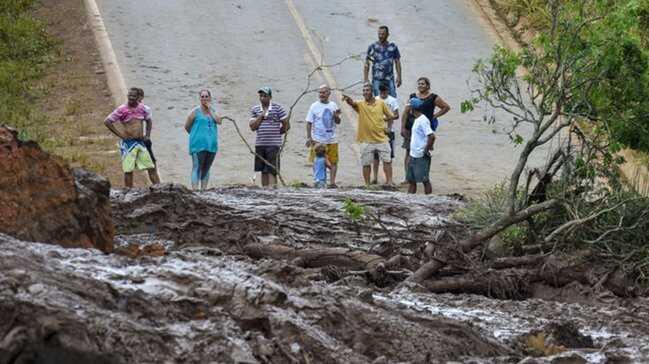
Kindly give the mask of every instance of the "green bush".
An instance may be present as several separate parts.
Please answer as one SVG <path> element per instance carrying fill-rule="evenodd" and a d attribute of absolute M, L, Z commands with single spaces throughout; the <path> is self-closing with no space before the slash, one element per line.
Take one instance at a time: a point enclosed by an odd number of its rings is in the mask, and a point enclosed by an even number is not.
<path fill-rule="evenodd" d="M 479 196 L 474 199 L 470 200 L 468 204 L 454 214 L 454 218 L 460 222 L 465 224 L 473 229 L 478 230 L 490 226 L 501 218 L 505 212 L 505 205 L 507 200 L 508 186 L 507 182 L 502 182 L 483 192 Z"/>

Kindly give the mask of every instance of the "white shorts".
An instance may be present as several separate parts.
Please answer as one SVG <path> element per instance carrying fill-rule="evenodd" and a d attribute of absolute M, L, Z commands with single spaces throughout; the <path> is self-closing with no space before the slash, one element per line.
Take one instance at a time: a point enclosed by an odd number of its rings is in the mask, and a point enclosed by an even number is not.
<path fill-rule="evenodd" d="M 360 148 L 361 152 L 361 162 L 363 166 L 369 166 L 373 164 L 374 158 L 375 153 L 378 154 L 380 160 L 387 163 L 391 162 L 391 151 L 390 146 L 388 141 L 383 143 L 362 143 Z"/>

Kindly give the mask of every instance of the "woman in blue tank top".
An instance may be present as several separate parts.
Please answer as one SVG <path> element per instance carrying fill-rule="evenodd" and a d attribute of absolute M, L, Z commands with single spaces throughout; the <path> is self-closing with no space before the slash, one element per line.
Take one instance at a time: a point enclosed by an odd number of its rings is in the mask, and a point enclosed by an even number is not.
<path fill-rule="evenodd" d="M 189 152 L 192 157 L 192 164 L 191 185 L 194 190 L 198 189 L 200 184 L 200 189 L 204 190 L 208 185 L 210 170 L 218 148 L 218 129 L 217 125 L 221 125 L 221 118 L 210 105 L 211 101 L 211 94 L 209 90 L 202 90 L 199 92 L 200 102 L 200 106 L 196 107 L 188 116 L 185 125 L 185 129 L 189 134 Z"/>

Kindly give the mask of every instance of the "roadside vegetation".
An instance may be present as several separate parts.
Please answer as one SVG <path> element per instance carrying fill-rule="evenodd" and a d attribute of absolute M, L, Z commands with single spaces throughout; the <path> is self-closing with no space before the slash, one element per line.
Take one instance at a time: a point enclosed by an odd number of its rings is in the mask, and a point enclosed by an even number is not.
<path fill-rule="evenodd" d="M 33 18 L 32 13 L 35 0 L 2 0 L 0 10 L 0 121 L 19 130 L 22 139 L 33 139 L 39 142 L 44 142 L 47 138 L 47 133 L 43 125 L 46 121 L 46 116 L 34 108 L 33 104 L 39 92 L 34 88 L 35 81 L 43 77 L 45 68 L 54 60 L 55 42 L 46 34 L 43 23 Z"/>
<path fill-rule="evenodd" d="M 22 140 L 34 140 L 45 150 L 60 157 L 74 167 L 82 167 L 105 175 L 116 185 L 120 185 L 119 169 L 114 157 L 114 141 L 107 133 L 101 121 L 110 111 L 112 105 L 99 59 L 95 49 L 94 37 L 87 24 L 85 10 L 79 3 L 73 0 L 0 0 L 0 123 L 17 129 Z"/>
<path fill-rule="evenodd" d="M 472 233 L 457 243 L 464 254 L 482 247 L 490 255 L 513 257 L 538 257 L 545 261 L 559 257 L 598 269 L 599 285 L 615 276 L 625 285 L 639 284 L 646 287 L 649 283 L 649 248 L 646 244 L 646 232 L 649 227 L 649 199 L 639 194 L 621 178 L 618 167 L 624 162 L 618 153 L 624 147 L 649 153 L 649 56 L 647 45 L 649 38 L 649 1 L 541 0 L 493 0 L 505 14 L 511 26 L 525 33 L 521 22 L 532 29 L 519 51 L 496 47 L 491 57 L 476 64 L 471 82 L 472 97 L 461 104 L 463 112 L 476 111 L 482 106 L 503 111 L 511 121 L 510 137 L 521 153 L 509 179 L 470 204 L 455 216 L 469 227 Z M 413 275 L 412 280 L 421 281 L 435 274 L 448 263 L 437 259 L 424 265 Z M 541 167 L 528 165 L 528 157 L 541 146 L 550 149 L 545 165 Z M 531 136 L 519 131 L 524 124 L 532 129 Z"/>

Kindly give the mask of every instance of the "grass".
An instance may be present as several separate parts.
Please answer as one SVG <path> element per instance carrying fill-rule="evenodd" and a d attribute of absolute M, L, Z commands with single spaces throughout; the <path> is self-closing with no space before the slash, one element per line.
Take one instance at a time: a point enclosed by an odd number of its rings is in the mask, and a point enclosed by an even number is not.
<path fill-rule="evenodd" d="M 35 80 L 43 77 L 45 68 L 53 61 L 55 47 L 55 43 L 45 32 L 43 23 L 33 18 L 31 11 L 35 3 L 35 0 L 3 0 L 0 9 L 0 71 L 0 121 L 21 130 L 21 136 L 41 142 L 46 136 L 42 129 L 43 121 L 42 115 L 34 111 L 31 105 L 38 95 L 37 91 L 33 87 Z"/>
<path fill-rule="evenodd" d="M 99 121 L 107 112 L 104 100 L 98 100 L 95 94 L 102 95 L 106 92 L 97 86 L 96 76 L 90 66 L 83 62 L 94 62 L 78 55 L 79 51 L 86 55 L 92 42 L 82 43 L 78 41 L 86 36 L 75 30 L 78 23 L 62 22 L 61 18 L 70 17 L 69 7 L 61 8 L 62 4 L 37 0 L 0 0 L 0 123 L 18 129 L 20 140 L 35 140 L 44 150 L 60 157 L 73 167 L 83 167 L 98 173 L 114 173 L 118 165 L 114 158 L 100 152 L 114 148 L 114 140 L 92 138 L 106 132 Z M 83 8 L 73 9 L 80 15 L 84 15 Z M 48 35 L 47 30 L 52 31 L 59 39 Z M 47 19 L 52 25 L 46 24 L 42 19 Z"/>

